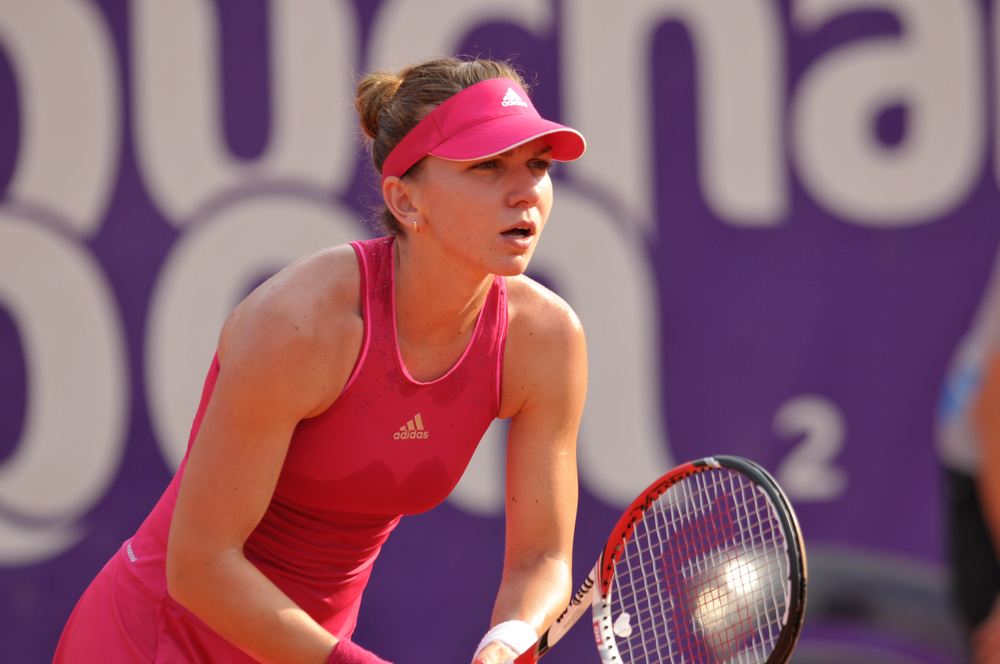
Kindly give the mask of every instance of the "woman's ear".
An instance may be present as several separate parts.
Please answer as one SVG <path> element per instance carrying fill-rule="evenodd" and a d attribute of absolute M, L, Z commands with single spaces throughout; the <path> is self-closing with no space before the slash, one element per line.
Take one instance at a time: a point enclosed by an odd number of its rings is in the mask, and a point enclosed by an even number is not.
<path fill-rule="evenodd" d="M 404 227 L 409 227 L 415 222 L 420 221 L 420 214 L 414 199 L 414 189 L 411 182 L 405 182 L 395 176 L 389 176 L 382 183 L 383 198 L 387 207 L 394 217 L 402 223 Z"/>

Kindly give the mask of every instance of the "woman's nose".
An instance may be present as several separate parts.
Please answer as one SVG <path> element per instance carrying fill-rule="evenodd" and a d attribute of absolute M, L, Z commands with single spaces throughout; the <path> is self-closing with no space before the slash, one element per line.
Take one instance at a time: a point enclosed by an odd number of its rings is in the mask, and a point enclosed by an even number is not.
<path fill-rule="evenodd" d="M 511 206 L 524 205 L 532 207 L 538 204 L 541 199 L 544 186 L 547 179 L 544 174 L 540 176 L 525 165 L 513 173 L 509 201 Z"/>

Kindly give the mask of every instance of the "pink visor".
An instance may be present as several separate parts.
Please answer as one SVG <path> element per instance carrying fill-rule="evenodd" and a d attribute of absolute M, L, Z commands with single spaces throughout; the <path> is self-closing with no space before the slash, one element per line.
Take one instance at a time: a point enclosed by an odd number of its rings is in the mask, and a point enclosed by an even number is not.
<path fill-rule="evenodd" d="M 474 84 L 444 101 L 415 126 L 392 150 L 383 164 L 381 181 L 390 176 L 400 177 L 427 154 L 448 160 L 461 161 L 482 159 L 500 154 L 542 136 L 547 136 L 552 150 L 552 158 L 561 161 L 575 160 L 584 153 L 586 146 L 583 136 L 574 129 L 543 119 L 535 109 L 525 91 L 510 79 L 498 78 Z"/>

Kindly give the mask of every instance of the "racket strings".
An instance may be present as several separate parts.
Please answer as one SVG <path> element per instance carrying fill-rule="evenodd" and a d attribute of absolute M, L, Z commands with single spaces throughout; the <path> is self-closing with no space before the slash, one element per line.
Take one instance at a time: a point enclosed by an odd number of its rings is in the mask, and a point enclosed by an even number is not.
<path fill-rule="evenodd" d="M 781 632 L 787 564 L 783 532 L 767 495 L 742 474 L 725 469 L 709 469 L 687 477 L 667 490 L 638 521 L 618 563 L 612 591 L 612 613 L 616 643 L 625 664 L 649 662 L 735 663 L 765 662 Z"/>

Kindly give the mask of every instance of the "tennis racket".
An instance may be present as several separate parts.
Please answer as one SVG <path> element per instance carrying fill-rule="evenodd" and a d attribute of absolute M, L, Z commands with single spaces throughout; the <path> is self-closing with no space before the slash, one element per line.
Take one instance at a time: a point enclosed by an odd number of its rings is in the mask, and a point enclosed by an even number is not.
<path fill-rule="evenodd" d="M 801 534 L 792 506 L 773 478 L 759 465 L 737 456 L 713 456 L 681 465 L 657 480 L 629 506 L 615 527 L 594 568 L 563 613 L 529 650 L 515 660 L 516 664 L 533 664 L 544 654 L 590 609 L 597 648 L 604 664 L 783 664 L 790 658 L 803 620 L 806 585 L 806 560 Z"/>

